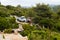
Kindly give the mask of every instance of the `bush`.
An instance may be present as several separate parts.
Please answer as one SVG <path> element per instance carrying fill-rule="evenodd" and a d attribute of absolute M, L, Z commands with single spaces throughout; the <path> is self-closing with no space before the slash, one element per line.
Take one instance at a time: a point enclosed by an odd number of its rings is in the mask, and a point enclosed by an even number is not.
<path fill-rule="evenodd" d="M 3 31 L 5 29 L 9 29 L 9 28 L 13 29 L 14 28 L 18 28 L 19 27 L 17 23 L 15 22 L 15 18 L 11 17 L 3 18 L 5 17 L 0 17 L 0 30 Z"/>
<path fill-rule="evenodd" d="M 23 25 L 24 31 L 23 31 L 19 33 L 23 36 L 28 36 L 28 39 L 31 40 L 59 40 L 60 38 L 58 37 L 60 37 L 59 33 L 52 32 L 51 30 L 45 28 L 40 30 L 35 28 L 37 27 L 35 26 L 31 26 L 27 24 L 25 24 Z"/>
<path fill-rule="evenodd" d="M 12 29 L 10 28 L 11 29 L 6 29 L 5 28 L 4 33 L 12 33 Z"/>

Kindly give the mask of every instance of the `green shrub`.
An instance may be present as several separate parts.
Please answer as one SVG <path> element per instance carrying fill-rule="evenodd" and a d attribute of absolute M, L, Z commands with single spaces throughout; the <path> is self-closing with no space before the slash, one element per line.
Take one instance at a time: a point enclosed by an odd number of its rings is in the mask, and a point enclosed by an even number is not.
<path fill-rule="evenodd" d="M 14 17 L 9 17 L 3 18 L 5 17 L 0 17 L 0 30 L 3 31 L 5 29 L 9 29 L 9 28 L 13 29 L 14 28 L 18 28 L 19 27 L 17 23 L 16 22 Z"/>
<path fill-rule="evenodd" d="M 28 40 L 59 40 L 60 38 L 59 39 L 60 36 L 58 32 L 56 35 L 56 33 L 50 30 L 45 28 L 46 29 L 42 29 L 40 30 L 36 29 L 36 26 L 24 25 L 26 24 L 23 25 L 24 31 L 23 31 L 19 33 L 23 36 L 28 36 Z"/>
<path fill-rule="evenodd" d="M 11 29 L 6 29 L 5 28 L 4 33 L 12 33 L 12 29 L 10 28 Z"/>

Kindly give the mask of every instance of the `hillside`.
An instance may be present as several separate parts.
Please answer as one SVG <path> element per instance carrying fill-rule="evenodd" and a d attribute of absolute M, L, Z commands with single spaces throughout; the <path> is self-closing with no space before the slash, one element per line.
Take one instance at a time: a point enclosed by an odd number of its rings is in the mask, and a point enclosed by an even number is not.
<path fill-rule="evenodd" d="M 21 16 L 25 16 L 25 18 L 28 18 L 29 17 L 31 19 L 31 24 L 33 25 L 31 26 L 30 23 L 27 24 L 22 24 L 22 26 L 24 30 L 19 32 L 22 36 L 28 36 L 28 38 L 29 40 L 60 40 L 60 9 L 59 9 L 60 7 L 59 6 L 58 7 L 54 6 L 54 8 L 51 8 L 51 6 L 43 4 L 41 5 L 41 4 L 36 4 L 36 7 L 23 8 L 23 7 L 21 7 L 20 5 L 18 5 L 15 7 L 14 6 L 8 5 L 7 6 L 4 6 L 4 5 L 0 4 L 0 31 L 5 33 L 12 33 L 12 29 L 17 29 L 20 26 L 18 25 L 19 23 L 16 23 L 16 18 L 14 16 L 21 17 Z M 52 9 L 54 9 L 53 11 Z M 11 16 L 11 15 L 13 15 Z M 56 9 L 55 8 L 56 8 Z M 55 11 L 56 10 L 56 11 Z M 13 17 L 12 17 L 13 16 Z"/>

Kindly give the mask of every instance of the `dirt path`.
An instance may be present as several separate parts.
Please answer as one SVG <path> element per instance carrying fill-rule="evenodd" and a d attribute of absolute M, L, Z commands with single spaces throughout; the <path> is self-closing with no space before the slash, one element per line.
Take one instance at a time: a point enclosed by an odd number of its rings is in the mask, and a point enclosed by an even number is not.
<path fill-rule="evenodd" d="M 19 34 L 16 35 L 16 34 L 0 34 L 0 40 L 24 40 L 28 40 L 27 36 L 25 37 L 24 37 Z M 5 39 L 3 39 L 3 35 L 4 35 Z"/>

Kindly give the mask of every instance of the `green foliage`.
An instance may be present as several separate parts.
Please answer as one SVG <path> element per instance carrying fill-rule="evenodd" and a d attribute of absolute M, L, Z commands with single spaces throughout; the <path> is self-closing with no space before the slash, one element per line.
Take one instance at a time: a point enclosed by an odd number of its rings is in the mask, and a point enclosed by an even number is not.
<path fill-rule="evenodd" d="M 7 6 L 5 6 L 0 4 L 0 30 L 2 31 L 5 30 L 5 32 L 10 33 L 11 32 L 11 29 L 18 28 L 18 24 L 15 22 L 16 19 L 14 17 L 10 17 L 10 15 L 15 15 L 15 16 L 19 16 L 20 17 L 21 16 L 31 17 L 32 20 L 32 24 L 34 24 L 33 26 L 30 26 L 30 24 L 25 24 L 23 25 L 24 31 L 23 32 L 20 32 L 23 36 L 28 36 L 29 40 L 59 40 L 60 39 L 60 35 L 59 32 L 60 32 L 60 6 L 55 6 L 51 8 L 49 5 L 41 4 L 42 5 L 38 4 L 35 7 L 31 7 L 31 8 L 24 8 L 19 5 L 17 7 L 14 7 L 15 6 L 7 5 Z M 43 29 L 43 26 L 44 26 L 44 29 Z M 37 23 L 37 26 L 36 26 Z M 10 28 L 12 28 L 10 29 Z M 40 27 L 41 26 L 41 27 Z M 49 28 L 49 29 L 48 29 Z M 5 29 L 6 29 L 6 30 Z M 55 31 L 55 32 L 54 32 Z"/>
<path fill-rule="evenodd" d="M 8 5 L 6 7 L 7 9 L 14 10 L 14 6 Z"/>
<path fill-rule="evenodd" d="M 19 25 L 15 22 L 15 18 L 12 18 L 8 17 L 8 19 L 3 17 L 0 17 L 0 29 L 1 31 L 5 29 L 13 28 L 17 28 L 18 26 Z"/>
<path fill-rule="evenodd" d="M 23 29 L 26 30 L 21 33 L 23 36 L 29 35 L 27 34 L 31 33 L 31 31 L 36 30 L 36 26 L 30 26 L 30 24 L 23 24 Z M 29 30 L 29 31 L 28 32 L 28 30 Z"/>
<path fill-rule="evenodd" d="M 2 7 L 0 7 L 0 16 L 3 17 L 8 17 L 9 15 L 9 13 L 8 13 L 6 8 Z"/>
<path fill-rule="evenodd" d="M 24 31 L 19 33 L 23 36 L 26 36 L 27 35 L 29 39 L 30 40 L 59 40 L 60 38 L 60 34 L 58 32 L 54 32 L 48 29 L 44 29 L 46 28 L 39 30 L 38 30 L 36 26 L 31 26 L 27 24 L 25 24 L 23 25 Z"/>
<path fill-rule="evenodd" d="M 12 33 L 12 29 L 10 27 L 9 29 L 5 29 L 4 32 L 5 33 Z"/>

